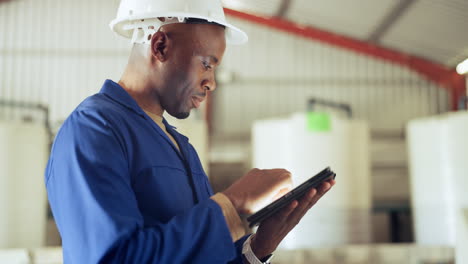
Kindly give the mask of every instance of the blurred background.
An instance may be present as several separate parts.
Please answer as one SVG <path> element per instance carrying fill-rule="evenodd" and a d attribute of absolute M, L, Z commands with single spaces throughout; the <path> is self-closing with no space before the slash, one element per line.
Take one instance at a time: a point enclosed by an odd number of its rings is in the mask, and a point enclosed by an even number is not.
<path fill-rule="evenodd" d="M 272 263 L 386 263 L 436 264 L 468 263 L 468 128 L 466 65 L 468 56 L 468 0 L 223 0 L 228 21 L 247 32 L 250 41 L 246 46 L 228 46 L 222 65 L 217 71 L 218 88 L 202 108 L 183 121 L 165 117 L 188 137 L 197 150 L 215 191 L 221 191 L 252 168 L 286 168 L 292 172 L 296 185 L 329 165 L 336 172 L 338 184 L 301 222 L 283 242 L 275 255 Z M 108 25 L 117 13 L 119 0 L 0 0 L 0 263 L 62 263 L 60 237 L 47 204 L 43 176 L 52 140 L 63 121 L 83 99 L 99 91 L 105 79 L 119 80 L 127 61 L 130 48 L 129 41 L 113 34 Z"/>

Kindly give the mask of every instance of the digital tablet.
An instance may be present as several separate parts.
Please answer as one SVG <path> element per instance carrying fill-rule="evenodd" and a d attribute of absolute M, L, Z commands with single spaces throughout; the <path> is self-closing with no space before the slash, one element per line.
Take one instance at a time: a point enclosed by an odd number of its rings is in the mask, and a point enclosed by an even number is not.
<path fill-rule="evenodd" d="M 305 194 L 312 188 L 316 188 L 321 185 L 324 181 L 335 179 L 336 175 L 329 167 L 327 167 L 316 175 L 306 181 L 289 192 L 283 196 L 247 218 L 250 227 L 256 226 L 269 217 L 277 212 L 284 207 L 288 205 L 293 201 L 299 199 Z"/>

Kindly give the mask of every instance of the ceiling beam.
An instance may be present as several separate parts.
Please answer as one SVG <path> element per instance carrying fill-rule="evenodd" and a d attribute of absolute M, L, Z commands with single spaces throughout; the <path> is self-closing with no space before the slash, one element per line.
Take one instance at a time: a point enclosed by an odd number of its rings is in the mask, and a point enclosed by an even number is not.
<path fill-rule="evenodd" d="M 276 17 L 282 18 L 285 17 L 291 5 L 292 0 L 282 0 L 278 10 L 276 14 Z"/>
<path fill-rule="evenodd" d="M 261 16 L 257 15 L 225 8 L 225 13 L 231 16 L 261 25 L 309 39 L 345 49 L 359 53 L 382 60 L 401 65 L 419 73 L 427 79 L 436 83 L 449 90 L 452 96 L 451 101 L 452 109 L 456 109 L 460 97 L 466 95 L 466 85 L 464 76 L 458 75 L 454 68 L 450 68 L 442 64 L 436 63 L 423 58 L 368 42 L 352 38 L 313 27 L 299 24 L 281 18 Z"/>
<path fill-rule="evenodd" d="M 369 42 L 378 43 L 379 43 L 380 40 L 396 22 L 409 8 L 415 1 L 416 0 L 400 0 L 394 8 L 386 15 L 382 21 L 370 35 L 368 39 Z"/>

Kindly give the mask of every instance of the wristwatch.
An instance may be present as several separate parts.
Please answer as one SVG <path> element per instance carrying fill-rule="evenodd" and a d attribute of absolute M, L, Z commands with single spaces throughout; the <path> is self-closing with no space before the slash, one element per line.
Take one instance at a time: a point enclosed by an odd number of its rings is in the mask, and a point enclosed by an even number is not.
<path fill-rule="evenodd" d="M 256 255 L 253 252 L 251 248 L 251 239 L 253 235 L 252 235 L 247 238 L 243 245 L 242 252 L 242 253 L 247 260 L 250 264 L 270 264 L 270 260 L 272 259 L 273 255 L 274 254 L 270 254 L 265 257 L 261 259 L 258 259 Z"/>

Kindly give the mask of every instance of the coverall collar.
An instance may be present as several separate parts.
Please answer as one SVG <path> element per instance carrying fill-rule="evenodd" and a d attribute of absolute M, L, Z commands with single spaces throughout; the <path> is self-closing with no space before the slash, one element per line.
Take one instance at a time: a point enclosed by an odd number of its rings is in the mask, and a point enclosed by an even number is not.
<path fill-rule="evenodd" d="M 132 110 L 140 115 L 145 116 L 145 114 L 143 110 L 137 103 L 128 93 L 128 92 L 123 89 L 119 84 L 113 81 L 108 79 L 104 83 L 100 91 L 100 93 L 101 93 L 109 97 L 120 104 Z"/>
<path fill-rule="evenodd" d="M 151 121 L 151 123 L 155 129 L 175 150 L 182 160 L 184 160 L 188 157 L 189 153 L 185 146 L 188 144 L 188 138 L 180 134 L 175 132 L 176 127 L 172 126 L 163 117 L 163 122 L 166 127 L 168 131 L 174 138 L 178 144 L 181 152 L 181 154 L 172 142 L 164 132 L 144 111 L 137 103 L 128 93 L 127 91 L 117 83 L 113 81 L 108 79 L 104 83 L 100 91 L 103 94 L 107 96 L 118 103 L 142 116 L 144 118 Z"/>

